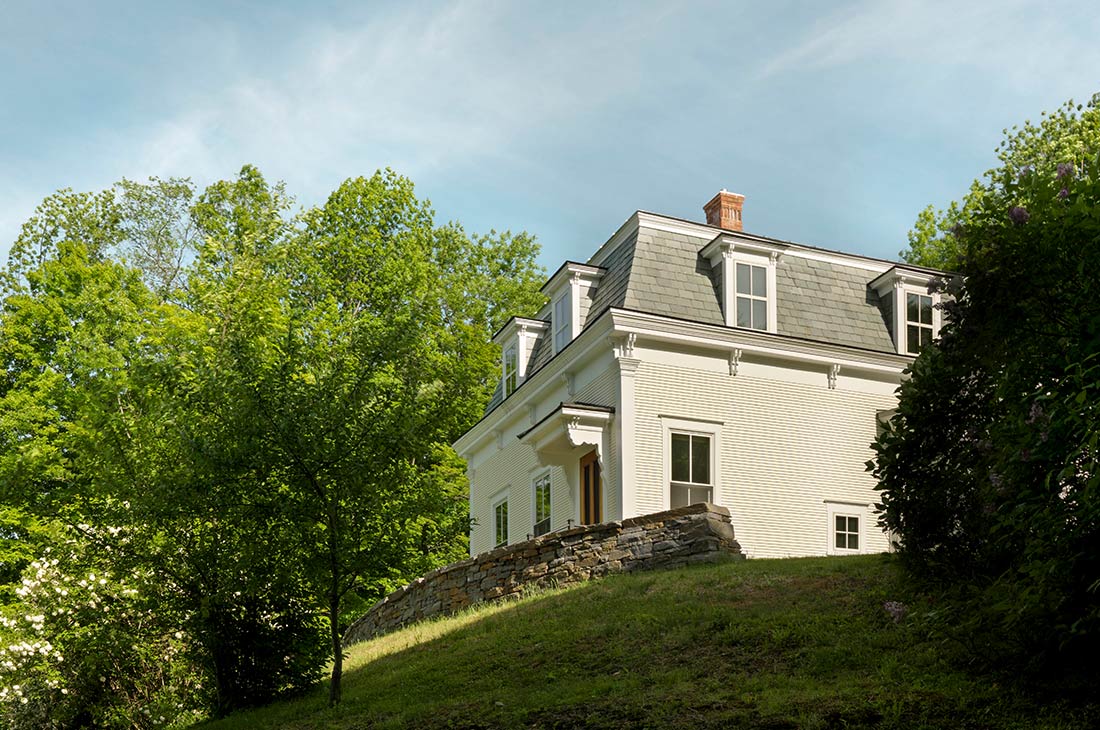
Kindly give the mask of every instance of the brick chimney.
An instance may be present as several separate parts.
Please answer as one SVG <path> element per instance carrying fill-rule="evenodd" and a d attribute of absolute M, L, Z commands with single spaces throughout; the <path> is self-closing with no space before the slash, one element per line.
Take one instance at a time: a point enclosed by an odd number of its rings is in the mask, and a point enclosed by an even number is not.
<path fill-rule="evenodd" d="M 723 189 L 704 206 L 707 224 L 720 227 L 727 230 L 736 231 L 743 231 L 742 210 L 745 196 L 735 193 L 731 193 Z"/>

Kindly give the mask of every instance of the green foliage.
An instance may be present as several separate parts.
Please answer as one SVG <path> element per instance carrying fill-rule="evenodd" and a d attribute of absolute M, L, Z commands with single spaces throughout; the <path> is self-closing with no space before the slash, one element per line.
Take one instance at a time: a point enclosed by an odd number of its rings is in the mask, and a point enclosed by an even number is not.
<path fill-rule="evenodd" d="M 986 195 L 997 195 L 1003 174 L 1017 174 L 1029 170 L 1043 174 L 1052 173 L 1059 163 L 1087 164 L 1100 144 L 1100 92 L 1087 105 L 1075 104 L 1071 99 L 1051 114 L 1043 112 L 1039 124 L 1026 120 L 1023 125 L 1004 130 L 1005 138 L 996 150 L 1001 166 L 986 172 L 984 181 L 975 180 L 961 202 L 951 202 L 947 209 L 938 211 L 931 205 L 921 212 L 908 236 L 909 248 L 898 254 L 906 263 L 952 271 L 962 271 L 966 265 L 966 249 L 954 234 L 972 224 L 974 215 L 986 204 Z"/>
<path fill-rule="evenodd" d="M 0 717 L 8 728 L 151 728 L 191 722 L 202 717 L 204 689 L 200 678 L 186 659 L 190 639 L 164 619 L 145 591 L 151 582 L 149 574 L 112 572 L 112 553 L 127 539 L 119 529 L 102 530 L 95 548 L 85 537 L 70 532 L 58 538 L 42 557 L 30 563 L 18 589 L 19 602 L 7 608 L 0 617 Z"/>
<path fill-rule="evenodd" d="M 1013 164 L 991 174 L 981 200 L 969 211 L 970 222 L 955 238 L 965 249 L 964 280 L 952 281 L 941 340 L 913 363 L 910 380 L 902 386 L 898 415 L 877 443 L 874 470 L 881 483 L 884 524 L 900 538 L 902 559 L 918 574 L 949 587 L 954 610 L 947 613 L 960 630 L 988 641 L 996 661 L 1048 670 L 1095 652 L 1100 636 L 1100 469 L 1097 450 L 1100 384 L 1100 188 L 1100 135 L 1092 136 L 1084 149 L 1060 137 L 1044 145 L 1040 133 L 1062 134 L 1069 122 L 1066 111 L 1040 128 L 1029 127 L 1011 138 L 1005 160 Z M 1014 166 L 1021 148 L 1035 152 L 1027 169 Z M 1095 103 L 1085 115 L 1096 124 L 1100 114 Z"/>
<path fill-rule="evenodd" d="M 213 714 L 223 714 L 308 687 L 318 678 L 326 654 L 335 661 L 333 700 L 339 697 L 340 638 L 346 618 L 400 583 L 465 554 L 468 523 L 465 468 L 448 444 L 480 417 L 500 357 L 488 339 L 507 313 L 529 313 L 541 304 L 535 242 L 524 233 L 469 237 L 455 223 L 436 227 L 429 204 L 416 198 L 411 182 L 389 171 L 345 182 L 325 205 L 292 218 L 286 191 L 246 165 L 235 179 L 215 183 L 198 195 L 188 180 L 123 181 L 99 195 L 60 192 L 45 201 L 13 247 L 0 307 L 0 496 L 11 508 L 0 516 L 0 556 L 9 581 L 55 537 L 34 541 L 36 520 L 78 527 L 107 561 L 95 571 L 142 576 L 141 607 L 188 638 L 182 659 L 206 689 L 197 696 Z M 128 700 L 104 701 L 93 712 L 129 717 Z M 117 658 L 124 673 L 150 673 L 143 659 Z M 123 541 L 105 539 L 105 525 L 125 536 Z"/>
<path fill-rule="evenodd" d="M 15 600 L 15 591 L 24 570 L 37 554 L 53 537 L 50 527 L 25 510 L 9 505 L 0 505 L 0 607 L 10 604 Z"/>

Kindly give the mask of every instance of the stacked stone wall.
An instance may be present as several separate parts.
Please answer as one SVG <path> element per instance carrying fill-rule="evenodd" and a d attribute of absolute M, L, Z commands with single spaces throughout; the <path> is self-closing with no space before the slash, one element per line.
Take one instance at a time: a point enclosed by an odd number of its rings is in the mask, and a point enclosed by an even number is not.
<path fill-rule="evenodd" d="M 572 528 L 502 547 L 436 570 L 389 594 L 349 627 L 344 636 L 345 647 L 424 618 L 453 613 L 475 603 L 518 597 L 528 587 L 564 586 L 608 574 L 658 568 L 672 568 L 694 563 L 709 562 L 741 556 L 727 508 L 710 504 L 699 504 L 626 520 Z"/>

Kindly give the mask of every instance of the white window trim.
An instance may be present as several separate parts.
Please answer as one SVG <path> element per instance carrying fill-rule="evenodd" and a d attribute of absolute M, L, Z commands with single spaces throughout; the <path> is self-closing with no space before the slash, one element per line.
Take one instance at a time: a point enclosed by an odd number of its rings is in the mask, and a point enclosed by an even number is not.
<path fill-rule="evenodd" d="M 502 383 L 503 396 L 506 398 L 514 392 L 518 388 L 519 382 L 519 348 L 518 344 L 512 344 L 504 348 L 502 352 L 502 374 L 503 378 Z M 515 383 L 509 388 L 508 381 L 510 375 L 514 376 Z M 509 369 L 509 353 L 511 353 L 513 360 L 511 369 Z"/>
<path fill-rule="evenodd" d="M 553 495 L 554 489 L 553 485 L 552 472 L 549 470 L 544 470 L 537 474 L 531 481 L 531 520 L 532 528 L 531 532 L 533 536 L 537 536 L 535 533 L 535 526 L 539 523 L 537 508 L 538 508 L 537 489 L 538 484 L 541 480 L 545 479 L 550 492 L 550 512 L 546 518 L 549 522 L 546 534 L 552 531 L 553 519 Z"/>
<path fill-rule="evenodd" d="M 571 342 L 575 335 L 576 329 L 575 324 L 579 316 L 579 306 L 575 292 L 576 287 L 571 285 L 559 296 L 553 300 L 553 307 L 551 311 L 552 329 L 552 340 L 555 355 Z M 565 321 L 560 315 L 560 304 L 565 301 L 569 319 Z M 559 347 L 559 334 L 568 329 L 568 335 Z"/>
<path fill-rule="evenodd" d="M 854 555 L 867 553 L 867 528 L 869 512 L 868 505 L 861 503 L 834 501 L 836 502 L 826 502 L 827 509 L 826 538 L 826 555 Z M 859 518 L 859 530 L 858 534 L 859 548 L 855 550 L 835 547 L 835 519 L 839 516 Z"/>
<path fill-rule="evenodd" d="M 898 332 L 897 341 L 897 346 L 899 354 L 915 356 L 917 353 L 908 352 L 907 337 L 908 328 L 907 309 L 907 300 L 909 293 L 931 298 L 932 304 L 932 341 L 938 339 L 942 321 L 942 314 L 939 306 L 941 299 L 939 292 L 930 293 L 926 287 L 918 287 L 901 285 L 895 300 L 895 326 Z"/>
<path fill-rule="evenodd" d="M 742 250 L 731 249 L 723 251 L 723 293 L 725 326 L 737 327 L 736 304 L 737 293 L 736 286 L 736 264 L 739 263 L 766 268 L 767 304 L 767 330 L 755 330 L 777 333 L 776 278 L 777 252 L 760 253 Z"/>
<path fill-rule="evenodd" d="M 500 547 L 510 544 L 512 532 L 511 527 L 512 516 L 510 508 L 508 510 L 507 521 L 505 529 L 507 534 L 505 542 L 499 544 L 496 540 L 497 534 L 496 510 L 500 504 L 508 502 L 510 487 L 508 487 L 503 490 L 491 498 L 490 503 L 490 520 L 491 526 L 490 543 L 494 549 Z"/>
<path fill-rule="evenodd" d="M 712 496 L 710 501 L 715 504 L 721 504 L 720 493 L 721 478 L 720 463 L 722 422 L 678 418 L 674 417 L 660 416 L 662 432 L 662 441 L 663 463 L 662 467 L 663 483 L 663 501 L 665 509 L 669 509 L 671 504 L 671 434 L 679 433 L 708 436 L 711 440 L 710 467 Z"/>
<path fill-rule="evenodd" d="M 929 282 L 935 277 L 931 274 L 900 270 L 894 267 L 885 272 L 870 283 L 871 288 L 881 297 L 892 297 L 893 307 L 891 329 L 896 352 L 901 355 L 912 356 L 907 349 L 907 318 L 906 314 L 907 294 L 912 293 L 931 297 L 933 307 L 932 340 L 938 339 L 942 323 L 942 313 L 939 307 L 942 301 L 941 292 L 928 292 Z"/>

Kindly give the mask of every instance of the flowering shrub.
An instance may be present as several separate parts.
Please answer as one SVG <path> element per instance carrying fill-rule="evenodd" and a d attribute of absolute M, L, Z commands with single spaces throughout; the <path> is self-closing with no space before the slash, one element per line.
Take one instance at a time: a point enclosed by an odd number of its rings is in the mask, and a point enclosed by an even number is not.
<path fill-rule="evenodd" d="M 182 632 L 167 630 L 142 595 L 143 575 L 122 576 L 95 566 L 87 546 L 72 538 L 46 552 L 28 566 L 16 591 L 18 602 L 4 607 L 0 620 L 0 724 L 13 730 L 69 727 L 152 728 L 188 725 L 202 718 L 202 684 L 187 658 L 189 641 Z"/>
<path fill-rule="evenodd" d="M 1100 134 L 1092 146 L 1075 149 L 1069 159 L 1038 158 L 1025 167 L 993 171 L 964 228 L 955 234 L 965 249 L 963 278 L 949 283 L 942 337 L 913 363 L 910 379 L 901 386 L 898 414 L 875 444 L 877 457 L 870 465 L 880 483 L 883 525 L 900 538 L 902 560 L 916 574 L 946 587 L 956 634 L 1001 665 L 1046 670 L 1085 664 L 1100 646 L 1100 362 Z M 1100 125 L 1099 96 L 1086 113 Z"/>

